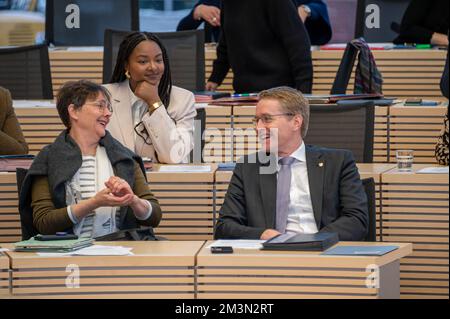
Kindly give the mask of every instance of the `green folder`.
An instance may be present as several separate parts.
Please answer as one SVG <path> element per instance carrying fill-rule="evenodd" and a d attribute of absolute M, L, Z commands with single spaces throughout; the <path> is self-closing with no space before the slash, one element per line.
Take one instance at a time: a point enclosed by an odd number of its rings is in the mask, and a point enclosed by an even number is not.
<path fill-rule="evenodd" d="M 15 251 L 28 252 L 37 252 L 35 251 L 44 252 L 69 252 L 77 250 L 82 248 L 87 247 L 92 245 L 94 241 L 92 238 L 81 238 L 73 240 L 66 240 L 44 241 L 39 241 L 33 238 L 23 241 L 13 244 L 15 245 Z"/>

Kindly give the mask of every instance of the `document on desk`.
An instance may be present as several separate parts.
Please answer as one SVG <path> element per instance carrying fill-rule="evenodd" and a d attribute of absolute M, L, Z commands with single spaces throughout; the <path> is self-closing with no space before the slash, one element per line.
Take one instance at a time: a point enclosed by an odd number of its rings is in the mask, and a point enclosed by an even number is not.
<path fill-rule="evenodd" d="M 13 107 L 16 108 L 55 108 L 56 111 L 56 105 L 54 101 L 55 100 L 13 100 Z"/>
<path fill-rule="evenodd" d="M 217 247 L 224 247 L 229 246 L 234 248 L 232 249 L 249 249 L 258 250 L 262 248 L 262 243 L 266 242 L 264 240 L 216 240 L 211 244 L 206 247 L 206 248 Z"/>
<path fill-rule="evenodd" d="M 417 171 L 417 174 L 449 174 L 449 166 L 441 166 L 437 167 L 427 167 Z"/>
<path fill-rule="evenodd" d="M 45 257 L 53 257 L 74 256 L 130 256 L 135 255 L 131 252 L 132 248 L 120 246 L 111 246 L 95 245 L 94 245 L 74 251 L 66 253 L 37 253 L 38 256 Z"/>
<path fill-rule="evenodd" d="M 354 256 L 381 256 L 399 248 L 398 246 L 383 246 L 339 246 L 329 249 L 322 253 L 322 255 L 333 255 Z"/>
<path fill-rule="evenodd" d="M 205 166 L 201 165 L 203 166 L 196 165 L 198 166 L 190 165 L 164 165 L 159 167 L 159 172 L 170 173 L 207 173 L 211 172 L 211 166 L 207 165 Z"/>

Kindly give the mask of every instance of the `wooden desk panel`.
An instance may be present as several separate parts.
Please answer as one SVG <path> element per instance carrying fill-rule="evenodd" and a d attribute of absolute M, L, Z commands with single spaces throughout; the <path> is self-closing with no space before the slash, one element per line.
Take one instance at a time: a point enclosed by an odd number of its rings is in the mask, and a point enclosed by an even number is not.
<path fill-rule="evenodd" d="M 376 211 L 376 241 L 382 241 L 382 224 L 381 226 L 382 218 L 382 207 L 381 184 L 381 174 L 390 170 L 397 166 L 394 164 L 383 164 L 379 163 L 373 164 L 361 164 L 357 164 L 357 165 L 361 179 L 373 178 L 375 182 L 375 189 Z"/>
<path fill-rule="evenodd" d="M 54 95 L 56 96 L 58 90 L 66 81 L 74 81 L 84 79 L 92 81 L 101 85 L 103 74 L 103 47 L 91 47 L 89 48 L 82 48 L 79 50 L 68 50 L 60 48 L 49 50 L 49 55 L 51 70 L 52 82 Z"/>
<path fill-rule="evenodd" d="M 226 299 L 231 298 L 256 298 L 260 299 L 271 298 L 366 298 L 399 298 L 399 259 L 411 253 L 412 249 L 412 244 L 398 244 L 400 248 L 381 257 L 321 256 L 319 252 L 309 252 L 242 250 L 235 250 L 234 254 L 226 255 L 212 254 L 207 247 L 208 242 L 197 256 L 197 297 L 201 299 L 208 298 Z M 378 266 L 380 283 L 379 288 L 368 286 L 366 282 L 370 273 L 369 266 Z M 370 245 L 370 243 L 341 243 L 338 245 Z M 375 245 L 385 245 L 380 242 Z"/>
<path fill-rule="evenodd" d="M 20 217 L 18 209 L 18 199 L 16 177 L 16 173 L 8 173 L 0 172 L 0 242 L 7 243 L 21 241 L 21 230 Z"/>
<path fill-rule="evenodd" d="M 388 97 L 397 97 L 401 98 L 422 96 L 431 99 L 442 99 L 439 85 L 446 58 L 447 51 L 437 50 L 390 50 L 382 51 L 374 50 L 373 53 L 378 67 L 384 79 L 383 90 L 384 94 Z M 321 50 L 312 52 L 312 57 L 314 70 L 313 85 L 313 94 L 329 94 L 343 54 L 344 50 Z M 215 46 L 210 45 L 205 48 L 205 71 L 206 79 L 208 79 L 212 71 L 212 64 L 216 56 L 216 51 Z M 233 74 L 230 70 L 222 85 L 217 89 L 220 91 L 233 92 L 232 84 Z M 352 93 L 354 85 L 354 72 L 350 80 L 347 93 Z"/>
<path fill-rule="evenodd" d="M 396 106 L 390 108 L 390 121 L 389 136 L 390 152 L 389 161 L 395 163 L 396 150 L 403 149 L 410 149 L 414 150 L 414 163 L 436 163 L 435 152 L 435 146 L 440 132 L 443 127 L 444 117 L 447 110 L 447 106 L 431 107 L 414 107 Z"/>
<path fill-rule="evenodd" d="M 0 252 L 0 299 L 9 297 L 9 292 L 10 294 L 9 287 L 9 259 L 4 253 Z"/>
<path fill-rule="evenodd" d="M 233 128 L 233 123 L 232 107 L 223 107 L 209 106 L 205 108 L 206 114 L 206 124 L 204 136 L 205 136 L 205 145 L 203 153 L 204 161 L 208 163 L 214 163 L 229 162 L 233 160 Z"/>
<path fill-rule="evenodd" d="M 29 147 L 29 154 L 36 155 L 45 146 L 52 143 L 65 127 L 60 120 L 56 107 L 52 108 L 44 107 L 37 107 L 33 108 L 14 108 L 23 133 Z"/>
<path fill-rule="evenodd" d="M 163 217 L 160 224 L 155 230 L 156 234 L 171 240 L 209 240 L 213 238 L 213 234 L 215 221 L 214 200 L 214 173 L 216 169 L 215 165 L 211 165 L 211 173 L 166 173 L 158 172 L 158 166 L 155 167 L 155 171 L 147 173 L 150 188 L 159 201 L 163 212 Z"/>
<path fill-rule="evenodd" d="M 401 260 L 401 298 L 443 298 L 448 299 L 449 285 L 448 277 L 449 261 L 449 174 L 417 174 L 416 171 L 430 165 L 414 165 L 414 173 L 403 173 L 393 170 L 382 175 L 382 204 L 383 208 L 382 223 L 383 242 L 407 242 L 414 243 L 414 254 Z"/>
<path fill-rule="evenodd" d="M 12 297 L 17 298 L 147 298 L 188 298 L 193 299 L 195 295 L 194 276 L 195 256 L 204 242 L 176 242 L 162 241 L 160 242 L 99 242 L 99 244 L 133 247 L 134 256 L 115 256 L 91 257 L 87 256 L 59 257 L 40 257 L 33 253 L 25 253 L 7 252 L 11 259 L 12 277 Z M 76 288 L 76 280 L 72 280 L 76 273 L 74 269 L 79 269 L 79 288 Z"/>

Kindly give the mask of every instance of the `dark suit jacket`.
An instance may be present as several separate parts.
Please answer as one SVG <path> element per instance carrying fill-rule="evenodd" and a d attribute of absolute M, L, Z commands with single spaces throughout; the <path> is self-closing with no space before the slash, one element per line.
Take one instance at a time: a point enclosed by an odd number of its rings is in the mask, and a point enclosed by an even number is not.
<path fill-rule="evenodd" d="M 337 232 L 341 241 L 356 241 L 365 239 L 368 227 L 368 216 L 367 199 L 352 153 L 344 150 L 327 149 L 307 145 L 306 150 L 307 168 L 313 209 L 316 222 L 320 232 Z M 248 163 L 247 159 L 242 163 L 238 163 L 235 168 L 215 230 L 215 238 L 242 239 L 259 239 L 262 233 L 267 229 L 275 229 L 276 215 L 276 190 L 277 178 L 276 174 L 260 174 L 260 168 L 269 165 L 259 163 Z"/>

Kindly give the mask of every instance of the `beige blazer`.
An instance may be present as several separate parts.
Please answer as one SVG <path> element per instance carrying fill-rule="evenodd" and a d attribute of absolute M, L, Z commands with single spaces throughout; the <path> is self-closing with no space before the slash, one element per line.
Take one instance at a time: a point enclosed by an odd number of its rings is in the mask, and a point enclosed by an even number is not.
<path fill-rule="evenodd" d="M 185 163 L 189 162 L 189 155 L 194 146 L 194 120 L 196 115 L 194 95 L 190 91 L 174 86 L 172 88 L 170 104 L 167 108 L 163 106 L 157 109 L 151 116 L 146 112 L 141 119 L 146 132 L 142 134 L 146 139 L 139 136 L 135 137 L 135 132 L 133 122 L 131 103 L 129 95 L 128 80 L 118 83 L 103 85 L 110 91 L 113 113 L 110 122 L 107 128 L 113 137 L 141 157 L 147 157 L 152 158 L 154 162 L 166 163 L 170 164 Z"/>

